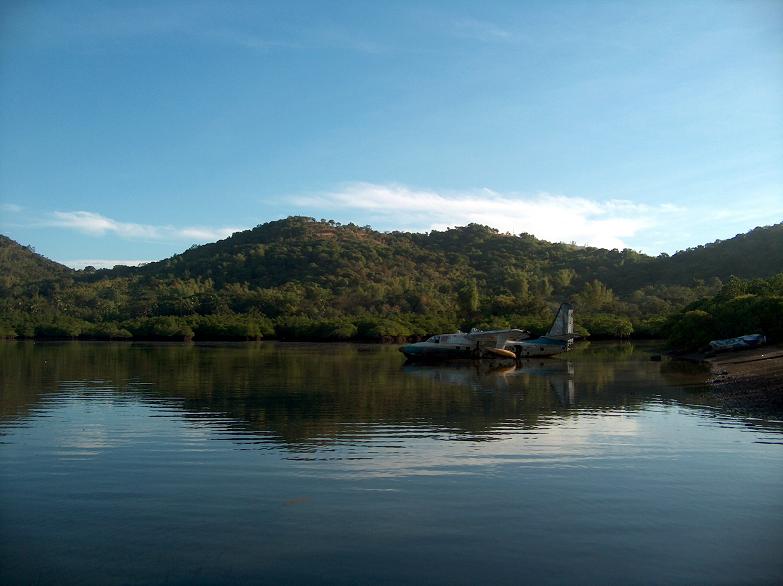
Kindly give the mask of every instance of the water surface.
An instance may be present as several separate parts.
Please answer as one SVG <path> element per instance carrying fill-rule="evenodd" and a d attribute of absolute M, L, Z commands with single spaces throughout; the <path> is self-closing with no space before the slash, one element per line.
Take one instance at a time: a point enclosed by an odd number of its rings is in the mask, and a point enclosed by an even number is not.
<path fill-rule="evenodd" d="M 564 357 L 523 363 L 519 369 L 494 365 L 410 366 L 393 347 L 301 344 L 118 344 L 111 343 L 0 343 L 0 582 L 82 584 L 214 584 L 244 581 L 275 583 L 599 583 L 781 583 L 783 572 L 783 424 L 767 418 L 748 418 L 716 409 L 704 387 L 705 373 L 690 366 L 649 361 L 650 347 L 628 344 L 586 344 Z"/>

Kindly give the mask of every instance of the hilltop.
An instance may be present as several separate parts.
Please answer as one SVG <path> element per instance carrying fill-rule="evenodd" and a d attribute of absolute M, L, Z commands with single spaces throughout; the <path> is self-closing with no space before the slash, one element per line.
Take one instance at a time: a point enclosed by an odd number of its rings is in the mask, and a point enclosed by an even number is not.
<path fill-rule="evenodd" d="M 31 270 L 12 270 L 14 255 L 0 256 L 0 268 L 11 276 L 3 288 L 2 319 L 8 332 L 43 335 L 48 323 L 59 324 L 50 331 L 105 336 L 180 337 L 255 337 L 260 335 L 305 338 L 341 338 L 418 335 L 473 325 L 480 327 L 514 325 L 541 331 L 560 302 L 569 299 L 577 305 L 577 320 L 585 332 L 604 335 L 653 334 L 665 317 L 699 299 L 716 294 L 732 275 L 748 278 L 770 277 L 783 268 L 783 224 L 759 228 L 731 239 L 693 248 L 673 255 L 648 256 L 634 250 L 611 250 L 542 241 L 528 234 L 510 235 L 479 224 L 428 233 L 381 232 L 365 227 L 303 217 L 292 217 L 263 224 L 213 243 L 193 247 L 170 258 L 138 267 L 72 271 L 4 238 L 2 247 L 23 255 Z"/>
<path fill-rule="evenodd" d="M 772 276 L 783 267 L 783 223 L 755 229 L 745 234 L 681 251 L 671 256 L 664 254 L 652 257 L 630 249 L 612 250 L 543 241 L 527 234 L 515 235 L 499 233 L 496 229 L 476 224 L 430 233 L 378 232 L 370 228 L 303 217 L 291 217 L 260 225 L 217 242 L 195 247 L 168 259 L 148 264 L 137 271 L 142 274 L 159 278 L 186 277 L 210 278 L 216 283 L 244 282 L 258 287 L 276 287 L 292 281 L 338 286 L 357 281 L 381 282 L 394 275 L 409 274 L 423 280 L 437 276 L 451 280 L 467 276 L 476 278 L 491 289 L 501 287 L 511 271 L 524 271 L 531 280 L 546 278 L 554 282 L 601 280 L 618 292 L 628 292 L 652 283 L 692 286 L 694 280 L 727 279 L 732 275 L 745 278 Z M 574 272 L 570 280 L 561 271 Z"/>
<path fill-rule="evenodd" d="M 686 283 L 688 279 L 696 278 L 705 279 L 716 277 L 725 280 L 732 276 L 748 279 L 769 277 L 783 270 L 783 222 L 765 227 L 760 227 L 726 240 L 718 240 L 714 242 L 682 251 L 670 256 L 662 255 L 657 258 L 657 272 L 662 281 Z"/>

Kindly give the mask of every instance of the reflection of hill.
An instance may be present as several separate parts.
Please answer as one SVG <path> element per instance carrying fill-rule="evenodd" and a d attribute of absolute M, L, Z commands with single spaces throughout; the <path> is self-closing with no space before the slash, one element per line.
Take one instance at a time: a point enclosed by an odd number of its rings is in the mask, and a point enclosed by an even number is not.
<path fill-rule="evenodd" d="M 333 441 L 342 435 L 359 433 L 368 424 L 416 427 L 424 431 L 438 429 L 480 438 L 509 420 L 522 429 L 552 424 L 552 416 L 576 413 L 575 408 L 602 409 L 637 406 L 653 395 L 666 394 L 658 363 L 648 362 L 622 346 L 617 354 L 585 351 L 569 354 L 569 360 L 555 359 L 524 362 L 519 368 L 494 369 L 486 365 L 428 366 L 403 366 L 396 348 L 343 345 L 272 344 L 174 345 L 86 343 L 71 342 L 45 344 L 17 343 L 0 344 L 1 385 L 0 418 L 26 415 L 48 394 L 99 387 L 112 389 L 120 395 L 182 408 L 186 417 L 228 417 L 245 432 L 260 432 L 286 444 L 314 444 Z"/>

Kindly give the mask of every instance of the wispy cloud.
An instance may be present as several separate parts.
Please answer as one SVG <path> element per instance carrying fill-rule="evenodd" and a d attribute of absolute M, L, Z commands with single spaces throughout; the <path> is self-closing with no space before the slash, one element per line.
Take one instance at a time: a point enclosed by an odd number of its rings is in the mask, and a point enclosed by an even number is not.
<path fill-rule="evenodd" d="M 527 232 L 550 241 L 562 241 L 608 248 L 625 248 L 627 239 L 658 224 L 662 218 L 684 210 L 672 204 L 653 206 L 623 200 L 598 201 L 584 198 L 542 193 L 531 196 L 514 193 L 500 193 L 489 189 L 455 192 L 416 189 L 396 184 L 350 183 L 337 190 L 294 198 L 295 203 L 304 207 L 358 214 L 380 227 L 422 230 L 438 229 L 475 223 L 485 224 L 505 232 L 516 233 Z"/>
<path fill-rule="evenodd" d="M 47 226 L 56 227 L 73 230 L 93 236 L 102 236 L 108 234 L 113 234 L 128 239 L 152 240 L 157 241 L 179 241 L 206 242 L 224 238 L 244 228 L 232 227 L 207 227 L 201 226 L 179 227 L 168 225 L 157 225 L 123 222 L 115 220 L 94 212 L 84 211 L 56 211 L 43 224 Z"/>
<path fill-rule="evenodd" d="M 186 32 L 189 36 L 209 42 L 214 42 L 227 45 L 231 45 L 246 49 L 261 51 L 267 51 L 277 49 L 303 49 L 307 47 L 300 42 L 293 40 L 285 40 L 275 39 L 260 35 L 229 28 L 215 29 L 207 28 L 195 29 Z"/>
<path fill-rule="evenodd" d="M 453 23 L 453 31 L 456 36 L 488 43 L 509 42 L 514 41 L 514 35 L 509 31 L 491 22 L 472 19 L 461 19 Z"/>
<path fill-rule="evenodd" d="M 235 7 L 232 11 L 218 10 L 207 4 L 191 3 L 185 10 L 177 6 L 156 5 L 152 6 L 124 4 L 120 6 L 99 5 L 77 13 L 69 9 L 53 7 L 24 7 L 8 25 L 8 34 L 17 43 L 34 43 L 46 46 L 102 43 L 158 39 L 227 46 L 259 52 L 278 50 L 315 50 L 334 49 L 370 53 L 384 52 L 386 48 L 364 32 L 342 26 L 328 25 L 304 25 L 300 22 L 268 18 L 263 6 Z"/>
<path fill-rule="evenodd" d="M 11 203 L 2 203 L 0 206 L 0 211 L 6 213 L 17 213 L 22 212 L 24 208 L 19 205 Z"/>
<path fill-rule="evenodd" d="M 368 39 L 344 30 L 326 28 L 318 30 L 299 30 L 290 32 L 286 38 L 278 38 L 256 33 L 243 31 L 236 28 L 229 28 L 217 29 L 203 28 L 186 31 L 192 38 L 234 46 L 241 48 L 260 51 L 266 51 L 286 49 L 301 50 L 321 50 L 334 49 L 352 51 L 359 53 L 376 54 L 387 52 L 388 48 L 376 41 Z"/>

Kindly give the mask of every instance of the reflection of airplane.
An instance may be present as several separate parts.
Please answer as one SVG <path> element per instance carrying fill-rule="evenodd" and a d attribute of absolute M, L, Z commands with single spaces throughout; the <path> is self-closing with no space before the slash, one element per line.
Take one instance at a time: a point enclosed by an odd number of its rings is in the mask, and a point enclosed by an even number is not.
<path fill-rule="evenodd" d="M 547 334 L 536 339 L 522 339 L 506 343 L 506 349 L 512 350 L 517 357 L 542 356 L 549 356 L 569 350 L 574 338 L 578 336 L 574 333 L 573 308 L 570 304 L 562 303 Z"/>
<path fill-rule="evenodd" d="M 527 375 L 546 380 L 557 395 L 560 402 L 567 407 L 575 403 L 574 373 L 573 362 L 561 360 L 545 360 L 523 359 L 514 366 L 491 366 L 465 362 L 457 366 L 453 365 L 447 366 L 416 364 L 403 365 L 403 370 L 407 375 L 430 379 L 438 383 L 460 385 L 483 391 L 506 391 L 516 386 L 525 385 L 523 377 Z"/>
<path fill-rule="evenodd" d="M 447 366 L 416 363 L 403 365 L 403 373 L 419 378 L 430 379 L 438 383 L 464 386 L 480 390 L 504 390 L 508 388 L 506 376 L 514 372 L 517 368 L 508 362 L 504 365 L 483 362 L 483 363 L 465 361 L 461 363 Z"/>
<path fill-rule="evenodd" d="M 508 374 L 518 375 L 523 374 L 531 374 L 537 376 L 551 377 L 554 376 L 573 376 L 574 370 L 573 362 L 566 360 L 537 360 L 534 358 L 524 358 L 519 361 L 516 368 L 508 372 Z"/>
<path fill-rule="evenodd" d="M 524 330 L 514 329 L 483 331 L 473 329 L 469 334 L 460 332 L 433 336 L 425 341 L 406 345 L 399 349 L 409 360 L 439 360 L 459 358 L 516 358 L 514 352 L 506 347 L 509 343 L 527 338 L 530 334 Z"/>
<path fill-rule="evenodd" d="M 575 404 L 574 367 L 572 361 L 560 360 L 557 359 L 544 361 L 532 359 L 523 359 L 518 362 L 517 368 L 512 371 L 505 374 L 504 376 L 511 376 L 528 374 L 539 377 L 546 378 L 557 395 L 561 403 L 566 406 Z"/>

